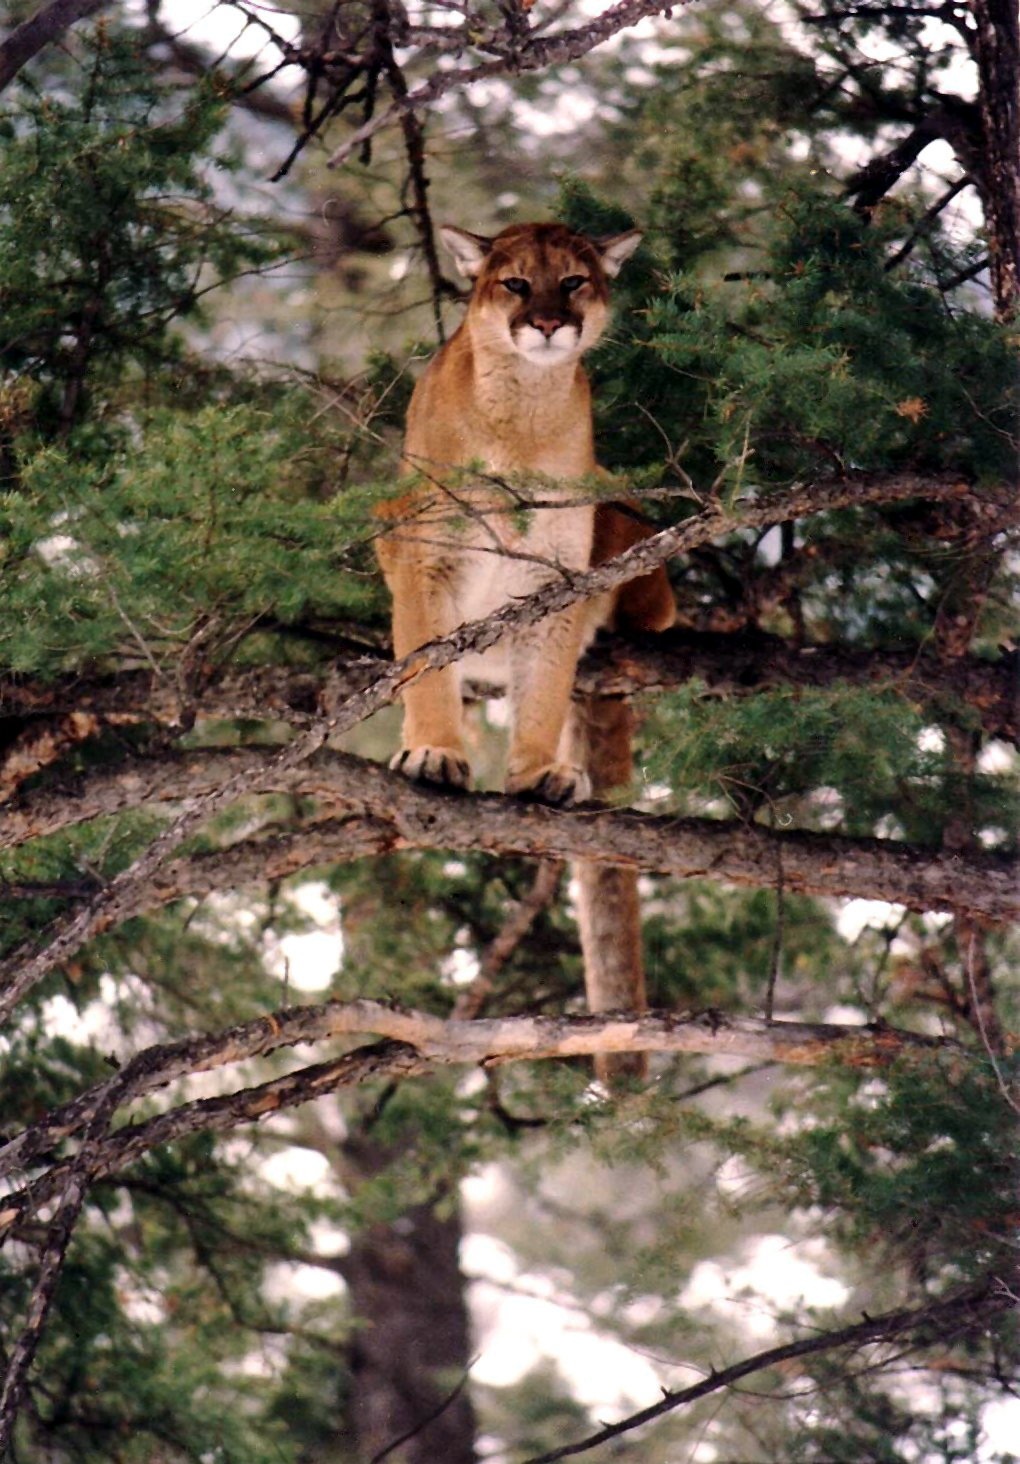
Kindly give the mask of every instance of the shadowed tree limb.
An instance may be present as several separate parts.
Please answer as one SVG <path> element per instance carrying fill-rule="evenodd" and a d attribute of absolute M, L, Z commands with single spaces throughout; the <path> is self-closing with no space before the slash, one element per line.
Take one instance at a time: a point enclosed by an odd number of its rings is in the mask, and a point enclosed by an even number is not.
<path fill-rule="evenodd" d="M 196 1132 L 221 1132 L 354 1085 L 381 1078 L 394 1079 L 425 1074 L 431 1066 L 416 1050 L 398 1042 L 382 1042 L 358 1049 L 336 1060 L 302 1068 L 284 1077 L 227 1095 L 184 1104 L 145 1122 L 125 1125 L 89 1149 L 88 1176 L 90 1181 L 106 1178 L 158 1145 L 173 1143 Z M 31 1185 L 0 1198 L 0 1241 L 22 1217 L 30 1216 L 62 1192 L 79 1159 L 54 1166 Z"/>
<path fill-rule="evenodd" d="M 394 100 L 389 107 L 368 120 L 331 155 L 329 165 L 334 168 L 363 147 L 375 134 L 407 113 L 419 111 L 432 106 L 451 90 L 461 90 L 477 81 L 541 70 L 578 59 L 614 35 L 634 26 L 647 17 L 670 12 L 677 5 L 674 0 L 618 0 L 600 15 L 582 26 L 547 36 L 532 31 L 510 37 L 498 49 L 491 36 L 484 49 L 497 52 L 495 58 L 473 66 L 434 71 L 430 78 Z M 466 33 L 458 50 L 467 50 L 472 44 Z"/>
<path fill-rule="evenodd" d="M 712 695 L 747 697 L 761 691 L 859 686 L 891 691 L 926 706 L 957 703 L 973 715 L 985 735 L 1017 743 L 1020 736 L 1020 655 L 1004 651 L 996 661 L 968 655 L 943 661 L 927 647 L 871 650 L 837 644 L 796 646 L 783 637 L 750 629 L 721 633 L 677 629 L 652 637 L 601 636 L 579 664 L 576 693 L 621 696 L 673 690 L 698 677 Z M 26 717 L 25 739 L 38 721 L 38 737 L 52 742 L 52 756 L 32 761 L 15 749 L 18 764 L 0 768 L 0 788 L 10 800 L 0 808 L 0 849 L 145 801 L 183 796 L 188 784 L 176 782 L 188 755 L 165 749 L 151 759 L 141 755 L 125 763 L 117 773 L 66 774 L 29 792 L 10 796 L 45 761 L 58 761 L 66 750 L 59 740 L 68 718 L 77 718 L 78 733 L 67 745 L 110 726 L 150 723 L 172 729 L 179 726 L 180 704 L 176 685 L 155 683 L 150 672 L 133 670 L 89 681 L 77 678 L 52 686 L 0 681 L 0 707 L 6 715 Z M 349 695 L 364 678 L 366 664 L 384 670 L 390 659 L 367 645 L 356 661 L 343 657 L 324 673 L 283 666 L 215 670 L 196 694 L 194 712 L 201 717 L 275 719 L 306 728 L 320 711 L 326 685 L 333 700 Z M 307 781 L 314 792 L 315 773 Z"/>
<path fill-rule="evenodd" d="M 10 1446 L 28 1373 L 40 1343 L 64 1264 L 68 1248 L 98 1163 L 103 1139 L 107 1133 L 112 1116 L 130 1088 L 134 1071 L 131 1064 L 100 1090 L 90 1110 L 83 1140 L 77 1154 L 62 1170 L 57 1208 L 49 1222 L 35 1283 L 28 1305 L 26 1321 L 8 1357 L 0 1393 L 0 1453 L 6 1454 Z"/>
<path fill-rule="evenodd" d="M 59 38 L 70 26 L 108 6 L 113 0 L 52 0 L 27 20 L 10 32 L 0 44 L 0 93 L 6 88 L 24 66 L 30 62 L 36 54 Z"/>
<path fill-rule="evenodd" d="M 346 754 L 329 754 L 331 802 L 342 807 L 287 833 L 257 835 L 223 848 L 166 862 L 144 877 L 104 889 L 88 878 L 73 880 L 64 891 L 49 882 L 43 890 L 29 883 L 7 887 L 10 895 L 61 894 L 91 903 L 105 895 L 102 929 L 107 930 L 140 913 L 181 898 L 204 896 L 212 891 L 284 879 L 311 867 L 407 850 L 443 849 L 546 859 L 587 859 L 685 878 L 707 877 L 750 888 L 772 888 L 779 850 L 788 891 L 818 896 L 880 899 L 918 910 L 966 911 L 997 924 L 1020 917 L 1020 887 L 1015 856 L 996 850 L 934 848 L 890 839 L 856 837 L 805 830 L 780 831 L 741 821 L 597 808 L 554 810 L 497 794 L 468 794 L 429 789 L 377 764 Z M 195 785 L 185 800 L 201 804 L 207 788 L 249 780 L 263 789 L 312 790 L 288 769 L 284 779 L 272 774 L 273 755 L 247 752 L 210 754 L 196 761 Z M 259 770 L 260 757 L 269 761 L 270 772 Z"/>

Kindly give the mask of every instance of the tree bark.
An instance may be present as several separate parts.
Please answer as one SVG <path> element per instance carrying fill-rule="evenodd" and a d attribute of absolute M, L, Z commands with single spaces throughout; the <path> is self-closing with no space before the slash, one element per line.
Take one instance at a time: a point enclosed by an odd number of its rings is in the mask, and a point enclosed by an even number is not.
<path fill-rule="evenodd" d="M 462 1229 L 459 1209 L 449 1196 L 441 1196 L 445 1213 L 432 1204 L 416 1204 L 392 1224 L 375 1223 L 355 1232 L 344 1266 L 355 1330 L 350 1349 L 352 1384 L 350 1415 L 358 1464 L 368 1464 L 383 1454 L 393 1464 L 476 1464 L 474 1412 L 466 1383 L 471 1360 L 470 1326 L 459 1256 Z M 381 1169 L 392 1157 L 363 1138 L 344 1146 L 366 1176 Z"/>
<path fill-rule="evenodd" d="M 1000 852 L 937 850 L 887 839 L 846 837 L 806 831 L 778 833 L 755 824 L 624 811 L 553 810 L 493 794 L 459 795 L 426 789 L 372 763 L 337 754 L 343 766 L 342 801 L 349 813 L 277 838 L 256 838 L 212 854 L 165 861 L 182 827 L 195 828 L 211 799 L 200 792 L 185 800 L 185 811 L 126 872 L 103 886 L 87 878 L 65 887 L 8 886 L 7 895 L 66 894 L 72 901 L 70 912 L 54 922 L 50 939 L 22 946 L 0 963 L 0 1020 L 7 1020 L 24 995 L 56 965 L 69 958 L 89 939 L 144 911 L 179 898 L 286 877 L 312 865 L 403 850 L 437 848 L 549 859 L 588 859 L 687 878 L 712 878 L 751 888 L 774 887 L 781 859 L 785 889 L 802 894 L 884 900 L 916 910 L 964 911 L 998 924 L 1020 917 L 1020 889 L 1015 858 Z M 238 798 L 251 783 L 260 790 L 276 787 L 290 768 L 276 754 L 265 771 L 249 768 L 248 753 L 219 787 L 223 805 Z"/>
<path fill-rule="evenodd" d="M 110 4 L 112 0 L 51 0 L 51 4 L 45 5 L 30 18 L 11 32 L 0 45 L 0 93 L 6 88 L 19 72 L 37 53 L 57 39 L 70 26 Z"/>
<path fill-rule="evenodd" d="M 456 795 L 417 786 L 375 764 L 337 754 L 336 797 L 350 809 L 350 816 L 329 818 L 289 834 L 247 840 L 214 853 L 173 861 L 152 877 L 127 888 L 104 908 L 103 929 L 174 899 L 283 878 L 313 865 L 412 849 L 443 849 L 553 859 L 583 858 L 684 878 L 708 877 L 755 889 L 774 886 L 781 857 L 787 890 L 812 895 L 882 899 L 921 911 L 965 909 L 998 923 L 1020 916 L 1016 861 L 1011 855 L 983 850 L 960 852 L 874 838 L 856 838 L 804 830 L 781 832 L 738 821 L 648 814 L 630 810 L 551 810 L 494 794 Z M 67 893 L 91 893 L 76 886 Z"/>
<path fill-rule="evenodd" d="M 11 1175 L 47 1158 L 56 1142 L 90 1130 L 98 1115 L 162 1087 L 175 1078 L 210 1070 L 307 1042 L 360 1033 L 385 1033 L 385 1040 L 360 1046 L 337 1059 L 297 1069 L 253 1087 L 183 1103 L 147 1120 L 128 1123 L 90 1142 L 88 1182 L 115 1175 L 150 1150 L 198 1132 L 221 1133 L 361 1084 L 426 1076 L 442 1067 L 584 1057 L 611 1052 L 661 1051 L 806 1066 L 835 1062 L 869 1070 L 909 1056 L 929 1061 L 941 1053 L 957 1064 L 986 1055 L 957 1042 L 896 1029 L 730 1017 L 717 1011 L 499 1018 L 459 1021 L 367 1000 L 285 1010 L 222 1032 L 145 1050 L 114 1078 L 87 1091 L 7 1141 L 0 1150 L 0 1174 Z M 29 1184 L 0 1198 L 0 1240 L 36 1219 L 39 1209 L 61 1193 L 78 1166 L 78 1158 L 57 1162 Z"/>
<path fill-rule="evenodd" d="M 945 661 L 926 648 L 870 649 L 831 643 L 798 647 L 781 636 L 748 628 L 722 633 L 679 628 L 647 638 L 601 635 L 579 665 L 576 695 L 619 696 L 675 690 L 697 676 L 715 695 L 742 696 L 785 688 L 824 689 L 842 684 L 890 689 L 933 710 L 955 701 L 977 716 L 985 735 L 1016 743 L 1020 737 L 1020 654 L 1004 651 L 995 661 L 968 655 Z M 0 680 L 0 713 L 26 721 L 25 738 L 54 742 L 52 750 L 26 759 L 20 744 L 7 754 L 14 760 L 6 777 L 0 767 L 0 794 L 9 794 L 34 771 L 64 755 L 59 733 L 72 716 L 81 723 L 67 746 L 106 725 L 149 723 L 167 728 L 181 727 L 183 710 L 176 681 L 156 682 L 150 671 L 131 670 L 90 680 L 77 677 L 51 685 Z M 323 700 L 340 701 L 358 688 L 370 663 L 383 671 L 390 658 L 367 644 L 355 656 L 341 653 L 325 675 L 294 667 L 214 668 L 196 694 L 188 713 L 207 718 L 277 719 L 304 728 L 322 710 Z M 51 795 L 39 794 L 18 807 L 45 802 Z M 73 780 L 75 799 L 85 789 L 85 780 Z M 58 786 L 71 793 L 73 782 L 62 780 Z M 490 689 L 478 684 L 473 692 L 488 695 Z"/>
<path fill-rule="evenodd" d="M 1015 0 L 970 0 L 974 23 L 973 52 L 979 75 L 979 101 L 983 138 L 983 155 L 977 175 L 989 239 L 990 278 L 997 316 L 1004 321 L 1014 318 L 1020 306 L 1020 18 Z"/>

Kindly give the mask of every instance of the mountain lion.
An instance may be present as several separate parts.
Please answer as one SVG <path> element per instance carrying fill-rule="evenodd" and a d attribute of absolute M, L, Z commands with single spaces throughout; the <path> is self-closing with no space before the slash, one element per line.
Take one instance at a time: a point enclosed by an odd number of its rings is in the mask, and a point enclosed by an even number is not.
<path fill-rule="evenodd" d="M 379 558 L 392 596 L 394 652 L 398 657 L 551 581 L 562 571 L 583 570 L 620 552 L 649 534 L 629 504 L 592 504 L 580 481 L 596 473 L 590 391 L 579 357 L 599 339 L 608 318 L 608 284 L 641 241 L 639 231 L 590 240 L 555 222 L 512 225 L 492 239 L 449 226 L 441 234 L 463 275 L 476 282 L 464 320 L 428 366 L 412 393 L 402 466 L 419 480 L 414 490 L 380 511 L 392 524 L 379 541 Z M 577 660 L 600 626 L 660 631 L 673 623 L 675 608 L 667 577 L 661 568 L 599 598 L 581 602 L 510 635 L 490 650 L 424 676 L 404 692 L 403 748 L 391 764 L 413 780 L 466 789 L 471 775 L 462 732 L 461 680 L 468 675 L 508 686 L 512 718 L 506 792 L 561 807 L 626 784 L 631 776 L 630 709 L 621 699 L 590 697 L 571 706 Z M 579 868 L 581 933 L 590 1010 L 645 1009 L 635 872 L 583 862 Z M 644 1072 L 643 1055 L 599 1059 L 599 1077 Z"/>

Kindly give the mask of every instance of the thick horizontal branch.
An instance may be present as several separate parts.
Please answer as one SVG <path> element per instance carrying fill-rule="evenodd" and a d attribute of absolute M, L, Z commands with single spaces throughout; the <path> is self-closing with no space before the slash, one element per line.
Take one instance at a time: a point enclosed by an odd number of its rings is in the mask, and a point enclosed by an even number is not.
<path fill-rule="evenodd" d="M 415 784 L 377 764 L 337 752 L 322 752 L 300 767 L 275 771 L 273 754 L 250 750 L 189 755 L 152 768 L 148 783 L 133 772 L 110 776 L 93 789 L 92 811 L 146 801 L 143 796 L 200 802 L 205 790 L 247 777 L 262 788 L 316 795 L 326 807 L 292 833 L 255 836 L 214 852 L 171 860 L 107 897 L 102 928 L 109 929 L 143 912 L 178 899 L 284 879 L 309 868 L 408 850 L 439 849 L 552 859 L 583 859 L 687 878 L 713 878 L 741 887 L 771 888 L 781 866 L 784 889 L 806 895 L 885 900 L 919 911 L 942 910 L 971 913 L 1001 924 L 1020 916 L 1020 885 L 1016 858 L 996 851 L 946 851 L 887 839 L 861 838 L 803 830 L 785 832 L 743 822 L 594 808 L 554 810 L 498 795 L 443 792 Z M 88 898 L 101 892 L 77 881 L 65 894 Z M 50 886 L 37 893 L 60 894 Z"/>
<path fill-rule="evenodd" d="M 979 718 L 986 734 L 1015 742 L 1020 734 L 1020 657 L 1010 652 L 991 662 L 973 656 L 947 660 L 917 649 L 869 651 L 835 645 L 798 648 L 779 636 L 752 631 L 726 634 L 694 633 L 682 630 L 633 640 L 618 636 L 601 638 L 583 660 L 577 678 L 578 694 L 625 695 L 672 690 L 697 677 L 716 696 L 744 696 L 786 688 L 821 690 L 846 685 L 893 691 L 917 704 L 965 706 Z M 260 778 L 266 753 L 177 753 L 164 749 L 153 755 L 133 758 L 113 771 L 91 770 L 58 778 L 0 806 L 0 850 L 95 818 L 158 802 L 168 803 L 211 793 L 245 764 Z M 322 685 L 306 670 L 269 667 L 225 676 L 201 697 L 201 715 L 274 717 L 291 714 L 304 722 L 316 706 Z M 176 697 L 151 686 L 151 678 L 131 672 L 124 687 L 105 684 L 83 695 L 77 714 L 105 705 L 114 717 L 173 721 L 178 711 Z M 261 784 L 263 792 L 285 792 L 334 802 L 343 799 L 343 768 L 325 751 Z M 334 698 L 345 670 L 341 664 L 329 673 Z M 64 708 L 63 694 L 57 693 L 56 707 Z M 390 662 L 378 656 L 380 670 Z"/>
<path fill-rule="evenodd" d="M 75 713 L 96 717 L 111 726 L 150 722 L 173 728 L 181 726 L 183 715 L 211 718 L 250 717 L 261 721 L 277 719 L 302 727 L 321 714 L 322 675 L 303 667 L 271 665 L 240 669 L 218 667 L 200 687 L 189 690 L 187 707 L 183 706 L 181 687 L 173 675 L 157 679 L 149 669 L 133 669 L 92 677 L 76 675 L 43 684 L 21 678 L 0 679 L 0 715 L 43 720 Z M 354 655 L 341 659 L 341 667 L 349 665 L 358 685 L 364 684 L 364 659 L 375 665 L 385 665 L 385 657 L 367 646 L 363 657 Z"/>
<path fill-rule="evenodd" d="M 59 1141 L 74 1135 L 91 1122 L 112 1084 L 118 1082 L 123 1102 L 133 1101 L 179 1079 L 271 1053 L 285 1047 L 343 1036 L 372 1034 L 413 1048 L 435 1065 L 575 1057 L 607 1052 L 662 1051 L 812 1066 L 829 1060 L 856 1067 L 879 1067 L 909 1052 L 966 1052 L 958 1042 L 897 1029 L 819 1023 L 775 1022 L 723 1014 L 717 1011 L 536 1017 L 527 1015 L 471 1020 L 448 1019 L 367 999 L 280 1010 L 220 1032 L 147 1049 L 132 1060 L 127 1080 L 123 1072 L 55 1111 L 0 1147 L 0 1178 L 29 1165 Z"/>
<path fill-rule="evenodd" d="M 1020 739 L 1020 655 L 1010 651 L 991 661 L 968 655 L 950 661 L 918 648 L 872 650 L 833 644 L 799 647 L 780 636 L 752 630 L 721 634 L 675 630 L 633 642 L 619 636 L 600 638 L 579 667 L 578 690 L 603 695 L 631 695 L 644 691 L 668 691 L 698 677 L 716 695 L 739 696 L 782 689 L 829 689 L 843 685 L 893 690 L 922 705 L 947 708 L 956 703 L 973 713 L 987 736 L 1015 743 Z"/>
<path fill-rule="evenodd" d="M 884 839 L 851 837 L 804 830 L 783 832 L 741 822 L 592 808 L 555 810 L 497 795 L 444 792 L 411 783 L 379 765 L 335 753 L 333 767 L 349 816 L 315 823 L 293 833 L 244 841 L 216 853 L 177 860 L 110 906 L 107 924 L 114 924 L 172 899 L 285 878 L 306 868 L 377 854 L 427 849 L 610 863 L 682 878 L 713 878 L 741 887 L 774 887 L 781 862 L 785 890 L 806 895 L 878 899 L 919 911 L 967 911 L 994 922 L 1009 922 L 1020 916 L 1020 885 L 1016 858 L 992 851 L 951 852 Z"/>
<path fill-rule="evenodd" d="M 741 499 L 728 506 L 714 501 L 678 526 L 665 529 L 595 569 L 563 576 L 549 585 L 416 650 L 381 674 L 366 666 L 364 684 L 314 722 L 271 760 L 263 772 L 267 778 L 300 764 L 334 736 L 340 735 L 393 699 L 431 669 L 449 665 L 471 651 L 485 651 L 514 630 L 537 623 L 577 601 L 601 594 L 716 536 L 743 527 L 763 528 L 809 515 L 866 503 L 885 503 L 920 497 L 930 500 L 969 499 L 977 513 L 987 507 L 990 519 L 1002 522 L 997 506 L 976 498 L 967 483 L 957 478 L 932 479 L 910 473 L 876 477 L 864 475 L 796 487 L 772 499 Z M 162 866 L 176 848 L 208 818 L 246 794 L 260 790 L 258 778 L 244 772 L 205 797 L 196 798 L 133 864 L 79 909 L 56 921 L 47 939 L 22 947 L 0 964 L 0 1022 L 5 1021 L 26 992 L 56 964 L 67 959 L 91 937 L 116 919 L 115 911 Z"/>
<path fill-rule="evenodd" d="M 661 1051 L 811 1066 L 832 1061 L 856 1067 L 879 1067 L 907 1054 L 952 1053 L 957 1060 L 967 1052 L 959 1043 L 895 1029 L 729 1017 L 715 1011 L 473 1019 L 448 1019 L 368 999 L 281 1010 L 220 1032 L 146 1049 L 107 1082 L 99 1084 L 7 1141 L 0 1150 L 0 1178 L 30 1167 L 58 1143 L 88 1130 L 115 1092 L 119 1104 L 135 1101 L 174 1081 L 302 1044 L 369 1033 L 386 1041 L 239 1092 L 181 1105 L 152 1119 L 122 1127 L 103 1140 L 97 1152 L 96 1178 L 108 1175 L 153 1147 L 201 1130 L 230 1128 L 350 1085 L 381 1077 L 420 1075 L 435 1067 L 569 1058 L 609 1052 Z M 57 1189 L 66 1165 L 57 1165 L 30 1186 L 0 1201 L 0 1233 L 17 1224 L 28 1208 L 43 1204 Z"/>
<path fill-rule="evenodd" d="M 11 848 L 37 838 L 49 836 L 86 821 L 139 808 L 181 803 L 213 793 L 232 777 L 247 776 L 258 781 L 261 793 L 282 793 L 315 798 L 333 806 L 344 801 L 344 762 L 326 748 L 312 755 L 304 764 L 267 774 L 266 769 L 273 756 L 272 749 L 179 751 L 165 747 L 149 756 L 135 757 L 114 769 L 85 771 L 59 778 L 0 807 L 0 849 Z"/>

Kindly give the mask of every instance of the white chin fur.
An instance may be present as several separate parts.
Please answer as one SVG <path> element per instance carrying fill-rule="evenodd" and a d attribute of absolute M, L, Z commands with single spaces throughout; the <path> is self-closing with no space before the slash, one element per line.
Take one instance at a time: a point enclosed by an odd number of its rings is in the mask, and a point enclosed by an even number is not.
<path fill-rule="evenodd" d="M 515 342 L 518 351 L 530 361 L 539 364 L 557 364 L 567 358 L 578 354 L 580 345 L 579 332 L 572 326 L 561 327 L 548 338 L 540 331 L 533 327 L 525 325 L 516 333 Z"/>

